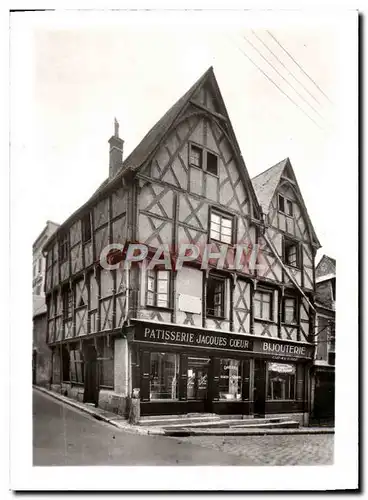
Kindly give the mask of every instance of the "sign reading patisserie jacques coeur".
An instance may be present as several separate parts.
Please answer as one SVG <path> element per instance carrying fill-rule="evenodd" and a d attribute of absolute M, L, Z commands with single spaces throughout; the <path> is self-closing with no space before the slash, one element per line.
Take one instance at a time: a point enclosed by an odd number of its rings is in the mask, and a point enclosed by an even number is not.
<path fill-rule="evenodd" d="M 208 332 L 204 330 L 186 329 L 172 325 L 173 326 L 164 325 L 161 327 L 155 324 L 143 323 L 137 323 L 135 329 L 134 336 L 134 340 L 139 341 L 173 344 L 178 345 L 187 345 L 191 346 L 219 348 L 243 351 L 253 351 L 253 339 L 244 338 L 244 336 L 219 332 Z"/>
<path fill-rule="evenodd" d="M 159 325 L 152 323 L 135 321 L 134 340 L 140 342 L 189 346 L 194 347 L 204 347 L 220 349 L 250 352 L 265 355 L 265 357 L 289 360 L 306 359 L 312 359 L 313 355 L 313 345 L 285 342 L 279 339 L 270 339 L 252 338 L 248 335 L 242 335 L 217 331 L 209 331 L 191 328 L 191 329 L 176 325 Z"/>

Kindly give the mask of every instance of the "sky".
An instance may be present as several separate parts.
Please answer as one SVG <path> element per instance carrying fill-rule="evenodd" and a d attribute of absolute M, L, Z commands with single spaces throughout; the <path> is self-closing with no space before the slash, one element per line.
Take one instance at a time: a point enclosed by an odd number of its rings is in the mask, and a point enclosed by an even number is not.
<path fill-rule="evenodd" d="M 14 145 L 19 141 L 32 167 L 32 181 L 38 187 L 32 201 L 32 216 L 29 227 L 34 241 L 48 220 L 60 223 L 85 202 L 108 175 L 108 140 L 113 133 L 114 116 L 120 122 L 120 135 L 124 140 L 124 158 L 130 153 L 149 129 L 183 93 L 212 65 L 234 128 L 249 174 L 253 177 L 286 157 L 290 158 L 311 219 L 322 246 L 318 256 L 324 253 L 334 256 L 339 240 L 339 225 L 334 216 L 335 207 L 339 202 L 339 191 L 334 187 L 335 171 L 342 168 L 338 150 L 340 138 L 338 124 L 341 93 L 341 79 L 348 54 L 342 50 L 341 21 L 322 17 L 289 19 L 285 16 L 254 19 L 248 16 L 227 17 L 195 16 L 189 21 L 184 17 L 167 17 L 120 12 L 112 16 L 63 16 L 57 15 L 46 18 L 39 14 L 36 21 L 23 23 L 14 18 L 11 37 L 14 41 L 13 62 L 17 83 L 14 87 L 14 99 L 20 108 L 19 96 L 27 106 L 23 124 L 28 124 L 27 136 L 21 134 L 21 126 L 14 120 Z"/>

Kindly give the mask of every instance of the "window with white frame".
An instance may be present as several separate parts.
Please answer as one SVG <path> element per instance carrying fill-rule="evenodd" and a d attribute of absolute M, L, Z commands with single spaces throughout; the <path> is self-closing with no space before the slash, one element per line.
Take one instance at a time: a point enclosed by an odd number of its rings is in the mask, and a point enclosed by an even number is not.
<path fill-rule="evenodd" d="M 170 271 L 157 269 L 147 270 L 147 288 L 146 292 L 147 294 L 147 305 L 151 306 L 162 307 L 170 308 Z"/>
<path fill-rule="evenodd" d="M 253 302 L 254 306 L 254 319 L 272 320 L 272 291 L 257 290 L 254 294 L 254 298 Z"/>
<path fill-rule="evenodd" d="M 225 215 L 212 209 L 211 213 L 210 224 L 210 238 L 228 244 L 232 244 L 233 222 L 233 217 Z"/>

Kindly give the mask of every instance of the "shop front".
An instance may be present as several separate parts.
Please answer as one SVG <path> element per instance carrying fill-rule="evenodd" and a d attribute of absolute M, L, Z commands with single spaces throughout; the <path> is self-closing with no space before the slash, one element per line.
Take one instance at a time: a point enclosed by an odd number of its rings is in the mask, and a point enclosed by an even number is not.
<path fill-rule="evenodd" d="M 275 339 L 266 339 L 249 335 L 207 330 L 187 326 L 156 324 L 137 319 L 129 329 L 128 336 L 131 352 L 132 388 L 139 389 L 142 415 L 181 414 L 194 412 L 241 415 L 260 415 L 296 412 L 304 412 L 307 404 L 307 364 L 311 362 L 313 355 L 313 345 Z"/>

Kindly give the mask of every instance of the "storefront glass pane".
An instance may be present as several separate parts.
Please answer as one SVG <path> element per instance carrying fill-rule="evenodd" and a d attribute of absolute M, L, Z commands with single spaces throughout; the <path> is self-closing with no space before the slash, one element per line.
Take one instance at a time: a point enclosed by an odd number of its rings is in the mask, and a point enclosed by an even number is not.
<path fill-rule="evenodd" d="M 153 353 L 152 351 L 150 359 L 150 399 L 178 399 L 178 370 L 179 366 L 178 359 L 178 355 L 167 353 Z"/>
<path fill-rule="evenodd" d="M 239 360 L 227 359 L 221 359 L 220 362 L 219 395 L 220 400 L 241 400 L 242 388 L 242 384 L 241 363 Z"/>
<path fill-rule="evenodd" d="M 268 363 L 268 377 L 267 400 L 295 400 L 296 378 L 296 364 L 276 363 Z"/>

